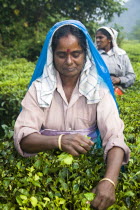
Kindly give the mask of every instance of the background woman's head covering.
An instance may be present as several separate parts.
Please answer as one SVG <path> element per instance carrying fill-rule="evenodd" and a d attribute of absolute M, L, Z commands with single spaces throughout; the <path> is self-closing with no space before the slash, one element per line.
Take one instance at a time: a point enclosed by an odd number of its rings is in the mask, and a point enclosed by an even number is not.
<path fill-rule="evenodd" d="M 118 47 L 117 42 L 117 40 L 118 32 L 114 29 L 110 27 L 103 26 L 103 27 L 98 28 L 97 31 L 101 29 L 104 29 L 111 35 L 112 41 L 113 48 L 114 46 L 115 48 Z"/>
<path fill-rule="evenodd" d="M 103 29 L 107 31 L 110 35 L 112 39 L 112 43 L 113 49 L 116 54 L 126 54 L 125 51 L 119 48 L 117 42 L 118 32 L 114 29 L 110 27 L 103 26 L 99 28 L 98 27 L 97 31 L 101 29 Z"/>
<path fill-rule="evenodd" d="M 109 89 L 114 99 L 115 99 L 113 86 L 111 81 L 109 72 L 103 60 L 97 50 L 93 43 L 93 42 L 86 28 L 80 21 L 74 20 L 67 20 L 56 23 L 51 29 L 50 29 L 47 35 L 39 58 L 35 69 L 29 85 L 29 87 L 32 83 L 34 81 L 42 75 L 43 73 L 44 68 L 47 62 L 47 56 L 49 45 L 53 36 L 53 35 L 57 29 L 65 25 L 72 25 L 79 28 L 85 34 L 91 55 L 92 56 L 95 63 L 98 75 L 101 77 Z"/>

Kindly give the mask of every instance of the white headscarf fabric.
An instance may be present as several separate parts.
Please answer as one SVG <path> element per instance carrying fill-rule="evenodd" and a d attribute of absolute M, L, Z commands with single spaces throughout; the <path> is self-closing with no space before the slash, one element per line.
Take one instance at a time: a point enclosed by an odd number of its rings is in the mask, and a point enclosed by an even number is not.
<path fill-rule="evenodd" d="M 118 32 L 114 29 L 110 27 L 103 26 L 103 27 L 98 28 L 97 31 L 101 29 L 106 29 L 104 30 L 109 31 L 107 32 L 111 35 L 113 48 L 114 52 L 118 55 L 122 55 L 127 53 L 122 49 L 118 47 L 117 40 Z"/>
<path fill-rule="evenodd" d="M 86 62 L 83 70 L 81 73 L 79 84 L 79 92 L 87 98 L 87 103 L 89 104 L 98 103 L 101 99 L 99 93 L 100 86 L 108 88 L 107 87 L 100 76 L 98 75 L 95 64 L 91 55 L 88 44 L 87 42 L 87 51 Z M 36 80 L 35 85 L 37 92 L 37 96 L 38 102 L 40 107 L 49 107 L 51 103 L 53 97 L 53 93 L 56 88 L 57 81 L 56 80 L 56 69 L 54 68 L 53 61 L 52 47 L 51 46 L 52 39 L 51 38 L 48 48 L 47 59 L 47 63 L 45 64 L 42 76 Z"/>

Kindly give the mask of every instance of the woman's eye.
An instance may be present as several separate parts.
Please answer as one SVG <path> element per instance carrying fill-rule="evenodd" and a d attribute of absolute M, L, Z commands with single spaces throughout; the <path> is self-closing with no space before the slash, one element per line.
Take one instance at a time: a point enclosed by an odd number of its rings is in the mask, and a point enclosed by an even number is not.
<path fill-rule="evenodd" d="M 71 55 L 75 58 L 79 57 L 80 55 L 80 53 L 74 53 Z"/>
<path fill-rule="evenodd" d="M 79 52 L 75 51 L 77 52 L 71 52 L 70 55 L 68 53 L 64 52 L 57 52 L 56 54 L 58 58 L 63 59 L 67 58 L 67 56 L 72 56 L 73 58 L 77 58 L 84 52 L 82 51 L 77 51 Z"/>
<path fill-rule="evenodd" d="M 66 58 L 67 54 L 66 56 L 66 53 L 59 53 L 56 55 L 60 58 Z"/>
<path fill-rule="evenodd" d="M 72 55 L 74 58 L 77 58 L 84 52 L 82 51 L 78 52 L 73 52 Z"/>
<path fill-rule="evenodd" d="M 102 36 L 98 36 L 98 37 L 95 38 L 97 39 L 103 39 L 103 37 Z"/>

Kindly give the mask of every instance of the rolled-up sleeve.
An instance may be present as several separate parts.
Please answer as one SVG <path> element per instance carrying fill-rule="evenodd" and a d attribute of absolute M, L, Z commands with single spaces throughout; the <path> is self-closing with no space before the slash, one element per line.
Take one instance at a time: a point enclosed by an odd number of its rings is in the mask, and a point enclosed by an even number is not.
<path fill-rule="evenodd" d="M 124 157 L 123 162 L 122 164 L 126 164 L 129 160 L 130 152 L 130 150 L 124 141 L 124 134 L 123 136 L 124 125 L 123 121 L 120 119 L 117 107 L 115 102 L 113 98 L 109 92 L 105 94 L 102 100 L 99 103 L 97 107 L 97 120 L 98 126 L 101 136 L 102 141 L 102 145 L 104 149 L 104 159 L 106 160 L 107 155 L 109 150 L 113 148 L 114 147 L 119 147 L 123 149 L 124 153 Z"/>
<path fill-rule="evenodd" d="M 16 121 L 14 129 L 14 140 L 15 148 L 17 149 L 18 153 L 24 157 L 27 157 L 35 155 L 36 154 L 30 154 L 23 152 L 21 148 L 20 143 L 22 139 L 23 138 L 33 133 L 39 133 L 40 135 L 40 130 L 42 125 L 44 121 L 44 116 L 43 111 L 38 105 L 36 97 L 35 89 L 34 85 L 32 85 L 26 94 L 21 104 L 22 104 L 22 110 L 19 115 Z"/>

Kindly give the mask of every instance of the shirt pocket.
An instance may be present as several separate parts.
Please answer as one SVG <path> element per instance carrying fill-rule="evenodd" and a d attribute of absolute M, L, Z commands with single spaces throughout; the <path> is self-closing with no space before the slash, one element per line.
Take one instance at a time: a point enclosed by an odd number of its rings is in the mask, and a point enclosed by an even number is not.
<path fill-rule="evenodd" d="M 96 124 L 97 120 L 96 119 L 96 111 L 94 111 L 94 113 L 92 109 L 88 109 L 86 110 L 79 110 L 77 114 L 77 123 L 79 123 L 82 127 L 87 128 L 88 128 Z"/>
<path fill-rule="evenodd" d="M 121 57 L 119 57 L 116 62 L 116 70 L 115 68 L 116 76 L 120 77 L 118 76 L 123 76 L 124 72 L 124 67 L 123 63 L 121 59 Z"/>

